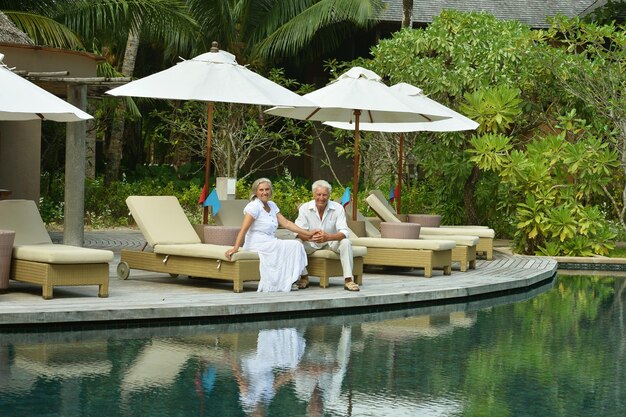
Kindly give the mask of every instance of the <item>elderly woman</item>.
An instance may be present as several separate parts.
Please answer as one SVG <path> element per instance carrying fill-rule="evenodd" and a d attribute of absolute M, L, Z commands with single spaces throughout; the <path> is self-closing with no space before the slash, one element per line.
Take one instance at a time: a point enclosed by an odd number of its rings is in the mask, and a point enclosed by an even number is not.
<path fill-rule="evenodd" d="M 273 194 L 271 181 L 266 178 L 260 178 L 255 181 L 252 186 L 251 200 L 244 209 L 244 218 L 241 229 L 236 239 L 234 247 L 226 251 L 227 258 L 238 251 L 245 239 L 243 249 L 258 252 L 260 261 L 260 280 L 257 292 L 287 292 L 298 288 L 293 284 L 299 279 L 301 271 L 307 266 L 307 256 L 303 246 L 298 240 L 280 240 L 275 237 L 274 233 L 279 225 L 295 233 L 313 237 L 315 233 L 301 228 L 284 217 L 275 203 L 270 200 Z"/>

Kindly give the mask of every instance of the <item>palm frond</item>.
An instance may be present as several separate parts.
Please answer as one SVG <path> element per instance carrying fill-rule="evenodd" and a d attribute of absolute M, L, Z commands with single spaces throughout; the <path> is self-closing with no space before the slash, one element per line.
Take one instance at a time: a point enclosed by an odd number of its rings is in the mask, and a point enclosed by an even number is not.
<path fill-rule="evenodd" d="M 190 16 L 184 0 L 73 0 L 71 7 L 61 7 L 55 18 L 63 22 L 70 28 L 81 34 L 88 39 L 100 36 L 103 32 L 114 33 L 126 33 L 129 29 L 134 30 L 151 40 L 158 41 L 178 47 L 189 48 L 197 34 L 197 24 Z"/>
<path fill-rule="evenodd" d="M 333 27 L 338 27 L 342 23 L 349 22 L 356 28 L 365 28 L 376 23 L 384 6 L 383 2 L 379 0 L 321 0 L 312 5 L 282 24 L 257 43 L 253 51 L 253 55 L 268 59 L 272 59 L 283 56 L 291 56 L 296 55 L 309 45 L 315 37 L 323 30 L 328 30 Z M 325 37 L 327 41 L 332 42 L 332 37 Z"/>
<path fill-rule="evenodd" d="M 32 13 L 18 11 L 4 10 L 5 15 L 11 19 L 19 29 L 28 34 L 35 44 L 76 50 L 85 49 L 78 35 L 64 25 L 48 17 Z"/>
<path fill-rule="evenodd" d="M 236 36 L 236 24 L 230 0 L 187 0 L 188 7 L 191 15 L 196 19 L 200 28 L 200 32 L 198 38 L 199 43 L 194 49 L 195 53 L 206 52 L 209 48 L 212 41 L 217 41 L 221 48 L 230 50 L 233 48 Z"/>

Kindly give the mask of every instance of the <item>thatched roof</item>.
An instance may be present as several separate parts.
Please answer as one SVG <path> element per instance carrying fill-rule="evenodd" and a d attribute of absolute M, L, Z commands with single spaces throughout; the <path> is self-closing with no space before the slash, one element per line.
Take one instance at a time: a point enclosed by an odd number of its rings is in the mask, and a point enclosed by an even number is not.
<path fill-rule="evenodd" d="M 429 23 L 445 9 L 452 9 L 465 12 L 484 11 L 489 13 L 500 19 L 507 20 L 517 20 L 533 28 L 542 28 L 549 27 L 546 18 L 560 14 L 570 17 L 585 15 L 601 5 L 606 4 L 606 0 L 527 0 L 523 1 L 517 0 L 414 0 L 413 15 L 413 23 Z M 381 20 L 389 22 L 402 22 L 402 0 L 384 0 L 387 5 Z"/>
<path fill-rule="evenodd" d="M 0 42 L 32 45 L 34 44 L 32 40 L 13 23 L 4 13 L 0 12 Z"/>

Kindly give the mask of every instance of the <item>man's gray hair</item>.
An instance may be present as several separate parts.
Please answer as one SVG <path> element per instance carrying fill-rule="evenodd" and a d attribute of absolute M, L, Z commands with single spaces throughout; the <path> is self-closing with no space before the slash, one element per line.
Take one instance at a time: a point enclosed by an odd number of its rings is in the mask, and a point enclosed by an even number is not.
<path fill-rule="evenodd" d="M 312 192 L 316 192 L 314 191 L 318 188 L 325 188 L 327 189 L 329 194 L 332 192 L 332 186 L 327 181 L 323 180 L 316 180 L 312 185 Z"/>

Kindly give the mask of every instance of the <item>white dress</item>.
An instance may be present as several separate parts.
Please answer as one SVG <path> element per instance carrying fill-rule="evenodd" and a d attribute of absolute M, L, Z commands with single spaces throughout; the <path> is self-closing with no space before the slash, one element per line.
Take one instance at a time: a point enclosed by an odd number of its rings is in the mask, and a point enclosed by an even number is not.
<path fill-rule="evenodd" d="M 243 378 L 247 381 L 247 389 L 240 391 L 240 402 L 247 413 L 252 414 L 254 409 L 261 404 L 269 405 L 277 393 L 274 386 L 276 372 L 292 372 L 296 370 L 305 350 L 306 343 L 303 335 L 294 328 L 286 328 L 284 329 L 271 329 L 259 331 L 256 352 L 244 356 L 241 361 Z"/>
<path fill-rule="evenodd" d="M 275 202 L 269 201 L 270 213 L 266 212 L 261 201 L 254 199 L 244 209 L 244 214 L 250 214 L 255 220 L 246 234 L 243 249 L 258 252 L 260 260 L 260 280 L 257 292 L 289 292 L 293 283 L 299 279 L 301 271 L 307 266 L 307 257 L 304 248 L 298 240 L 281 240 L 276 238 L 274 234 L 278 226 L 277 215 L 279 210 Z"/>

